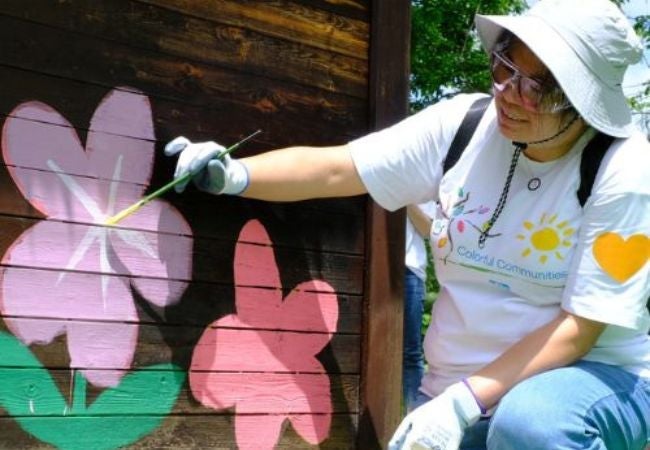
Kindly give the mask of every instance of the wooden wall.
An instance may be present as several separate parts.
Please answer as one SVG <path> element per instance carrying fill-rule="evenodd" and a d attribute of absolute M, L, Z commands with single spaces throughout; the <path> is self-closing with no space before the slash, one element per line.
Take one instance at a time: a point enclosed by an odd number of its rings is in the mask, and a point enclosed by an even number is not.
<path fill-rule="evenodd" d="M 179 134 L 194 140 L 216 140 L 227 145 L 259 128 L 264 132 L 238 152 L 243 156 L 283 146 L 340 144 L 405 114 L 406 64 L 400 58 L 408 41 L 408 2 L 400 0 L 378 6 L 367 0 L 232 1 L 228 0 L 3 0 L 0 5 L 0 122 L 3 126 L 0 180 L 0 448 L 114 449 L 119 447 L 160 449 L 375 448 L 385 442 L 399 412 L 400 280 L 387 272 L 401 266 L 401 218 L 378 211 L 365 197 L 280 204 L 210 196 L 190 187 L 184 195 L 169 193 L 111 229 L 102 220 L 171 179 L 175 161 L 162 155 L 163 144 Z M 372 23 L 392 23 L 399 26 L 371 33 Z M 395 55 L 375 51 L 388 43 Z"/>

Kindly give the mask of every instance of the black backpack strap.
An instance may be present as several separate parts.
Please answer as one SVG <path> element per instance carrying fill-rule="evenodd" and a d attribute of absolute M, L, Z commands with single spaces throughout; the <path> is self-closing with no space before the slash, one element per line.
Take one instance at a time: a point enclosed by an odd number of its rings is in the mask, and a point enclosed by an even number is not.
<path fill-rule="evenodd" d="M 580 205 L 584 206 L 591 193 L 594 182 L 602 160 L 615 138 L 600 132 L 598 132 L 590 141 L 582 152 L 580 170 L 580 184 L 577 195 Z"/>
<path fill-rule="evenodd" d="M 459 159 L 470 140 L 484 113 L 492 98 L 490 97 L 484 97 L 475 101 L 470 107 L 462 121 L 455 135 L 443 164 L 443 174 L 453 167 Z"/>
<path fill-rule="evenodd" d="M 591 193 L 593 184 L 599 169 L 602 160 L 615 138 L 600 132 L 598 132 L 590 141 L 586 146 L 582 153 L 580 169 L 580 184 L 577 194 L 580 205 L 584 206 Z M 470 106 L 457 131 L 451 144 L 447 155 L 443 164 L 443 174 L 453 167 L 459 159 L 470 140 L 484 113 L 492 98 L 490 97 L 484 97 L 477 100 Z"/>

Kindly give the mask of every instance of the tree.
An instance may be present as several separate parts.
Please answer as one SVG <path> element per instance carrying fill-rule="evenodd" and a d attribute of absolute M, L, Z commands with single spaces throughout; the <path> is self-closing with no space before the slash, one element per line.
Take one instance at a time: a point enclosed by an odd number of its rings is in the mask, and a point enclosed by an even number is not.
<path fill-rule="evenodd" d="M 632 106 L 633 114 L 638 117 L 637 121 L 646 132 L 646 136 L 650 139 L 650 78 L 643 83 L 641 88 L 638 93 L 629 99 L 630 106 Z M 650 15 L 643 15 L 632 18 L 634 22 L 634 27 L 637 33 L 643 40 L 646 53 L 650 52 Z M 646 59 L 646 65 L 650 63 Z"/>
<path fill-rule="evenodd" d="M 505 14 L 511 12 L 521 12 L 526 7 L 525 0 L 412 0 L 411 69 L 411 109 L 416 111 L 427 105 L 458 92 L 489 92 L 490 85 L 487 56 L 481 46 L 473 26 L 473 21 L 475 13 L 488 14 Z"/>

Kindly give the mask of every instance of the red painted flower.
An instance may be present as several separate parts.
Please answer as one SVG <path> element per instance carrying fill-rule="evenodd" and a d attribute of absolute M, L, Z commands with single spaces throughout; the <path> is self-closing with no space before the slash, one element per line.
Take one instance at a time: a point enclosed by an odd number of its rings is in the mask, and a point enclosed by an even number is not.
<path fill-rule="evenodd" d="M 288 419 L 298 434 L 311 444 L 322 442 L 328 435 L 331 421 L 332 407 L 329 378 L 316 356 L 330 341 L 338 319 L 338 306 L 336 294 L 326 282 L 315 280 L 301 283 L 283 300 L 282 288 L 271 242 L 263 226 L 258 221 L 250 221 L 241 231 L 236 248 L 234 265 L 237 313 L 219 319 L 206 330 L 195 348 L 190 375 L 190 383 L 193 394 L 203 405 L 216 409 L 236 408 L 235 428 L 237 444 L 241 450 L 259 450 L 272 449 L 279 440 L 283 422 Z"/>
<path fill-rule="evenodd" d="M 153 166 L 155 140 L 150 105 L 147 97 L 138 92 L 115 89 L 104 98 L 92 117 L 84 148 L 75 129 L 64 117 L 48 105 L 34 101 L 18 105 L 6 120 L 2 134 L 2 150 L 7 169 L 23 196 L 46 218 L 23 232 L 2 257 L 3 267 L 0 271 L 0 310 L 9 329 L 25 344 L 48 343 L 60 335 L 66 335 L 71 367 L 81 368 L 87 380 L 100 387 L 115 387 L 132 363 L 138 335 L 138 319 L 131 288 L 135 288 L 144 299 L 158 306 L 168 305 L 179 300 L 191 273 L 191 229 L 177 210 L 165 201 L 154 200 L 115 227 L 104 227 L 105 219 L 141 198 L 148 185 Z"/>

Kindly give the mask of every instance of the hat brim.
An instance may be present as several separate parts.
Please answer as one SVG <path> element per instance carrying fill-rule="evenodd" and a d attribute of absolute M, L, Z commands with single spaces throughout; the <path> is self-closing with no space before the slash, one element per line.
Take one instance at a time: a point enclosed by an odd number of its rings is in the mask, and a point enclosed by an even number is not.
<path fill-rule="evenodd" d="M 542 19 L 532 16 L 496 16 L 476 15 L 475 22 L 478 33 L 485 50 L 490 53 L 504 29 L 509 31 L 522 41 L 544 64 L 553 75 L 569 100 L 584 120 L 599 131 L 615 137 L 629 137 L 634 131 L 630 110 L 621 87 L 611 88 L 599 81 L 597 74 L 593 73 L 566 41 L 550 26 Z"/>

